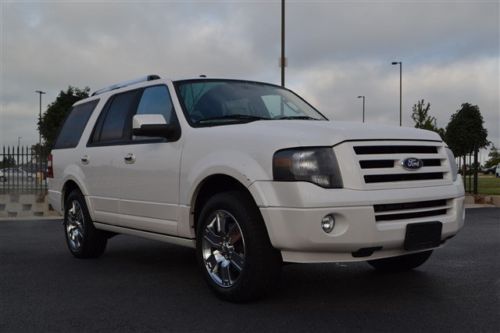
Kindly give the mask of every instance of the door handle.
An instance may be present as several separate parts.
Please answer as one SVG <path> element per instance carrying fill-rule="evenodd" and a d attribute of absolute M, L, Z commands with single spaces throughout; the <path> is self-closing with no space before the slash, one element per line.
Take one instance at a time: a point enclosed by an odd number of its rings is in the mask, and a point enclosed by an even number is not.
<path fill-rule="evenodd" d="M 135 158 L 134 154 L 130 153 L 128 153 L 124 158 L 125 163 L 130 164 L 134 163 L 135 162 Z"/>
<path fill-rule="evenodd" d="M 81 160 L 82 164 L 86 164 L 85 165 L 89 163 L 89 159 L 87 155 L 85 155 L 81 157 Z"/>

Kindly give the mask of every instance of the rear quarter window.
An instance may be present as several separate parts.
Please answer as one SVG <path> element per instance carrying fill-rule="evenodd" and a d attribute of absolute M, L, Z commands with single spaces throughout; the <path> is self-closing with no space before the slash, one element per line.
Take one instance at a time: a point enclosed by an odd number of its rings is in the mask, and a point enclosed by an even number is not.
<path fill-rule="evenodd" d="M 82 134 L 86 126 L 88 121 L 94 110 L 99 101 L 100 100 L 94 100 L 89 102 L 80 104 L 73 107 L 64 122 L 62 126 L 54 146 L 53 149 L 73 148 L 77 146 L 80 140 Z"/>

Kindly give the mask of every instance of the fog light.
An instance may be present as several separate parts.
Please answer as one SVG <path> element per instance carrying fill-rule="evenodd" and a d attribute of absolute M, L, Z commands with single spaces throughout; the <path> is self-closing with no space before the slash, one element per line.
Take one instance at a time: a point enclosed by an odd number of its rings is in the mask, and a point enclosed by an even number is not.
<path fill-rule="evenodd" d="M 332 214 L 327 214 L 329 215 L 324 216 L 321 222 L 321 226 L 324 232 L 329 233 L 332 231 L 335 225 L 335 219 Z"/>

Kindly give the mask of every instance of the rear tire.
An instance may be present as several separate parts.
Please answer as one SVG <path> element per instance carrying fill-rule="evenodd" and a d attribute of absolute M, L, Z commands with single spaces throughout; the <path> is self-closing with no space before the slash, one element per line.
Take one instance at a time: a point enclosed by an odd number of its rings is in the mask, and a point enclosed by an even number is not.
<path fill-rule="evenodd" d="M 378 271 L 387 272 L 398 272 L 410 270 L 420 266 L 428 260 L 431 255 L 433 250 L 411 254 L 396 257 L 388 258 L 373 260 L 367 262 Z"/>
<path fill-rule="evenodd" d="M 208 200 L 202 209 L 197 226 L 197 247 L 196 251 L 198 263 L 206 282 L 212 291 L 221 299 L 233 302 L 241 302 L 253 300 L 263 297 L 274 287 L 279 278 L 282 262 L 281 253 L 272 246 L 267 231 L 259 211 L 249 196 L 244 193 L 235 191 L 216 194 Z"/>
<path fill-rule="evenodd" d="M 85 199 L 79 190 L 74 190 L 69 194 L 64 207 L 64 226 L 66 241 L 68 248 L 73 255 L 78 258 L 96 258 L 102 255 L 105 250 L 108 238 L 106 232 L 95 229 L 89 214 Z"/>

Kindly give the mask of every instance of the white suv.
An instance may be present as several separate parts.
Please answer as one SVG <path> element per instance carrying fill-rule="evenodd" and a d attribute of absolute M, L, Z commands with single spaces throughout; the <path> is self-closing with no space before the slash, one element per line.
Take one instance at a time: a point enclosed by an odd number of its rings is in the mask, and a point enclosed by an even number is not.
<path fill-rule="evenodd" d="M 436 133 L 417 129 L 330 121 L 308 103 L 291 91 L 275 85 L 248 81 L 200 78 L 174 81 L 151 75 L 142 79 L 115 85 L 101 90 L 74 105 L 61 130 L 50 157 L 48 170 L 50 202 L 54 208 L 64 214 L 64 227 L 69 251 L 78 258 L 98 257 L 104 252 L 108 237 L 117 234 L 131 234 L 195 248 L 198 261 L 207 283 L 219 297 L 234 301 L 248 300 L 263 295 L 277 280 L 282 262 L 311 263 L 315 262 L 366 261 L 377 269 L 388 271 L 412 269 L 424 263 L 435 249 L 457 233 L 464 223 L 463 186 L 453 155 Z"/>

